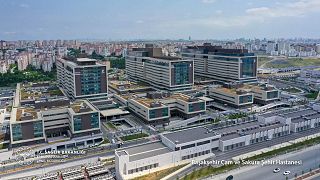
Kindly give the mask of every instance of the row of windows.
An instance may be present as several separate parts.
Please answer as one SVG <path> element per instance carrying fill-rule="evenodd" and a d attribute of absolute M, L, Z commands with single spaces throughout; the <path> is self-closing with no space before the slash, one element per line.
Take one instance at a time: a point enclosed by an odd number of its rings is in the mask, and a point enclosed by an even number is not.
<path fill-rule="evenodd" d="M 185 156 L 182 157 L 182 160 L 184 160 L 196 157 L 208 154 L 210 153 L 210 150 L 208 150 L 200 152 Z"/>
<path fill-rule="evenodd" d="M 240 147 L 245 146 L 245 142 L 241 142 L 239 143 L 238 143 L 226 146 L 225 147 L 224 149 L 227 150 L 232 150 L 232 149 Z"/>
<path fill-rule="evenodd" d="M 59 113 L 51 114 L 43 115 L 43 117 L 55 116 L 60 115 L 64 115 L 68 112 L 63 112 L 65 113 Z"/>
<path fill-rule="evenodd" d="M 319 127 L 320 126 L 320 122 L 316 123 L 315 122 L 314 127 Z"/>
<path fill-rule="evenodd" d="M 266 141 L 268 138 L 268 136 L 264 136 L 264 137 L 257 138 L 250 140 L 250 144 L 257 143 L 262 141 Z"/>
<path fill-rule="evenodd" d="M 309 125 L 305 126 L 296 128 L 297 133 L 299 131 L 301 131 L 311 128 L 311 126 Z"/>
<path fill-rule="evenodd" d="M 191 144 L 187 145 L 181 147 L 181 150 L 186 149 L 193 147 L 195 147 L 197 145 L 198 146 L 210 143 L 210 140 L 206 140 L 206 141 L 199 142 L 195 144 Z M 211 139 L 211 142 L 217 141 L 220 139 L 218 138 L 214 138 L 216 139 Z M 175 152 L 176 151 L 180 150 L 180 147 L 176 147 L 178 148 L 175 148 Z"/>
<path fill-rule="evenodd" d="M 273 137 L 280 137 L 286 135 L 290 134 L 289 133 L 289 131 L 284 131 L 282 132 L 281 132 L 273 134 Z"/>
<path fill-rule="evenodd" d="M 150 165 L 138 168 L 132 169 L 128 171 L 128 174 L 132 174 L 138 172 L 150 169 L 155 168 L 159 166 L 159 163 L 155 163 L 155 164 Z"/>

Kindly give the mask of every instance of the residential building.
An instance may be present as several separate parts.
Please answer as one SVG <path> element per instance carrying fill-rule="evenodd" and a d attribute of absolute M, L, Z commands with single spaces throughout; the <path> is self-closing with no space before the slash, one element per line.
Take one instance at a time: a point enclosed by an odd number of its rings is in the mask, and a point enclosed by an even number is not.
<path fill-rule="evenodd" d="M 16 58 L 16 59 L 18 66 L 18 70 L 21 71 L 26 70 L 26 69 L 29 64 L 29 62 L 27 54 L 21 53 L 23 54 L 19 54 Z"/>

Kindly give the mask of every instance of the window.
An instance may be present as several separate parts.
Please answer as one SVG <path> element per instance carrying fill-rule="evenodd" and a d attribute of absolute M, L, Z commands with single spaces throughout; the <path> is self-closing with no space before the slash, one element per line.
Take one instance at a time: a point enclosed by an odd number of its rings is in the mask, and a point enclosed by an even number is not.
<path fill-rule="evenodd" d="M 195 144 L 191 144 L 189 145 L 183 146 L 182 145 L 181 150 L 186 149 L 193 147 L 195 147 Z"/>
<path fill-rule="evenodd" d="M 91 115 L 91 128 L 99 128 L 99 117 L 98 113 L 95 113 Z"/>
<path fill-rule="evenodd" d="M 198 146 L 210 143 L 210 140 L 206 140 L 208 141 L 205 141 L 197 143 L 197 147 Z"/>
<path fill-rule="evenodd" d="M 164 108 L 162 114 L 164 116 L 168 116 L 168 108 Z"/>
<path fill-rule="evenodd" d="M 242 64 L 242 68 L 241 77 L 245 78 L 248 77 L 252 77 L 256 76 L 255 70 L 254 72 L 256 61 L 255 58 L 251 57 L 245 57 L 247 58 L 242 58 L 241 60 Z"/>
<path fill-rule="evenodd" d="M 149 113 L 149 119 L 155 118 L 156 117 L 155 114 L 155 110 L 150 110 Z"/>
<path fill-rule="evenodd" d="M 74 116 L 73 120 L 74 122 L 74 131 L 78 131 L 82 130 L 82 121 L 80 116 Z"/>
<path fill-rule="evenodd" d="M 174 82 L 173 80 L 172 85 L 178 85 L 189 84 L 191 80 L 190 78 L 189 80 L 189 72 L 190 74 L 189 67 L 192 65 L 188 62 L 181 62 L 172 64 L 173 66 L 173 76 Z"/>
<path fill-rule="evenodd" d="M 34 135 L 35 139 L 37 137 L 43 137 L 43 125 L 41 121 L 37 122 L 34 122 L 33 126 L 34 124 Z"/>

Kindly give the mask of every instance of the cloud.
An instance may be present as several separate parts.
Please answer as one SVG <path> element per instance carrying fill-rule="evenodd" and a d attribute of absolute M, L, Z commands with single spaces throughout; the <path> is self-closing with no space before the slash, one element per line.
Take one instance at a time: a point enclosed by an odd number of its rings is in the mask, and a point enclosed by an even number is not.
<path fill-rule="evenodd" d="M 241 27 L 246 28 L 246 26 L 254 26 L 257 24 L 265 23 L 273 19 L 287 17 L 303 17 L 309 13 L 316 12 L 320 12 L 320 0 L 298 0 L 288 3 L 283 3 L 275 5 L 268 7 L 263 6 L 261 7 L 250 8 L 244 11 L 242 15 L 224 15 L 222 11 L 218 10 L 213 12 L 212 16 L 209 16 L 201 18 L 191 18 L 187 20 L 176 20 L 168 22 L 163 26 L 179 28 L 181 29 L 191 27 L 201 27 L 219 29 L 223 29 L 236 28 Z M 205 0 L 207 2 L 211 0 Z M 216 15 L 219 14 L 219 16 Z"/>
<path fill-rule="evenodd" d="M 17 34 L 17 32 L 11 31 L 6 31 L 8 32 L 3 32 L 3 34 L 8 35 L 12 35 Z"/>
<path fill-rule="evenodd" d="M 27 4 L 19 4 L 19 7 L 24 8 L 28 8 L 31 7 Z"/>
<path fill-rule="evenodd" d="M 215 13 L 219 15 L 224 13 L 223 12 L 222 10 L 221 10 L 216 10 Z"/>
<path fill-rule="evenodd" d="M 269 18 L 269 17 L 273 18 L 280 17 L 300 17 L 304 16 L 308 13 L 315 12 L 320 12 L 320 1 L 318 0 L 299 0 L 294 2 L 288 3 L 279 3 L 278 2 L 277 7 L 270 8 L 266 7 L 259 7 L 247 9 L 246 12 L 248 15 L 257 16 L 264 18 Z"/>
<path fill-rule="evenodd" d="M 202 0 L 202 3 L 210 4 L 213 3 L 214 3 L 218 0 Z"/>
<path fill-rule="evenodd" d="M 145 22 L 142 20 L 137 20 L 136 22 L 137 24 L 141 24 Z"/>

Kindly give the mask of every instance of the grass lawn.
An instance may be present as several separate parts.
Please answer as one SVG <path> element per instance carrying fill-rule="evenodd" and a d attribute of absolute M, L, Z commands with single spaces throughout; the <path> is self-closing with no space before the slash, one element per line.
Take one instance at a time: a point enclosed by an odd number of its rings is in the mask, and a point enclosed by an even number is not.
<path fill-rule="evenodd" d="M 115 126 L 110 122 L 106 123 L 103 124 L 110 129 L 115 130 L 117 130 L 116 126 Z"/>
<path fill-rule="evenodd" d="M 260 57 L 259 55 L 258 60 L 258 67 L 259 67 L 263 64 L 273 59 L 269 57 Z"/>
<path fill-rule="evenodd" d="M 247 117 L 247 114 L 245 113 L 237 113 L 235 114 L 231 114 L 226 117 L 229 119 L 236 119 L 240 118 Z"/>
<path fill-rule="evenodd" d="M 294 87 L 290 87 L 292 88 L 285 89 L 283 90 L 288 92 L 291 93 L 298 93 L 302 92 L 298 89 Z"/>
<path fill-rule="evenodd" d="M 103 142 L 100 144 L 107 144 L 111 142 L 106 138 L 104 138 Z"/>
<path fill-rule="evenodd" d="M 268 68 L 282 68 L 291 67 L 308 66 L 319 66 L 320 64 L 320 59 L 318 58 L 291 58 L 287 59 L 281 59 L 268 63 L 263 67 Z"/>
<path fill-rule="evenodd" d="M 136 134 L 125 136 L 120 137 L 123 141 L 127 141 L 141 138 L 146 137 L 149 135 L 145 133 L 138 133 L 140 134 Z"/>
<path fill-rule="evenodd" d="M 170 168 L 166 169 L 156 172 L 150 174 L 135 178 L 132 180 L 159 180 L 172 173 L 178 170 L 187 165 L 188 164 L 184 164 L 182 165 L 177 166 Z"/>
<path fill-rule="evenodd" d="M 316 99 L 318 95 L 318 91 L 315 91 L 310 93 L 306 95 L 305 96 L 309 99 Z"/>

